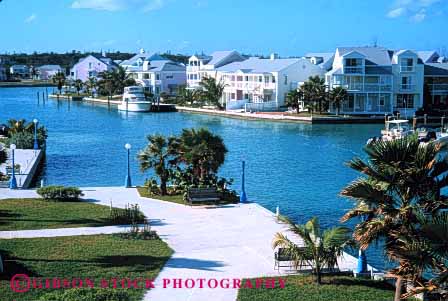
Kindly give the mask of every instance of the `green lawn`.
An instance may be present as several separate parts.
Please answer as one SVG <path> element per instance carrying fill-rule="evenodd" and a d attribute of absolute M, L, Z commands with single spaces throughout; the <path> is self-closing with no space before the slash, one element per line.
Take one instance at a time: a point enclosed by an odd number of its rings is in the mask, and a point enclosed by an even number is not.
<path fill-rule="evenodd" d="M 162 196 L 160 195 L 154 195 L 149 192 L 147 188 L 143 187 L 137 187 L 137 189 L 141 197 L 143 197 L 161 200 L 174 203 L 185 205 L 185 203 L 183 199 L 183 194 L 171 195 Z M 204 202 L 202 203 L 198 203 L 192 205 L 194 206 L 209 205 L 213 205 L 216 203 L 214 202 Z M 227 204 L 233 204 L 237 202 L 231 201 L 223 200 L 218 203 L 222 205 Z"/>
<path fill-rule="evenodd" d="M 97 235 L 93 236 L 83 236 L 48 238 L 0 240 L 0 247 L 5 259 L 5 268 L 6 274 L 0 276 L 0 295 L 2 301 L 25 301 L 36 300 L 49 291 L 32 289 L 26 293 L 14 293 L 10 288 L 10 278 L 16 274 L 25 274 L 32 277 L 46 278 L 50 277 L 65 278 L 69 279 L 78 278 L 84 279 L 88 278 L 95 280 L 95 287 L 99 287 L 100 279 L 123 278 L 135 279 L 140 277 L 146 279 L 154 279 L 172 254 L 172 250 L 162 241 L 158 239 L 152 240 L 126 240 L 113 235 Z M 144 294 L 145 289 L 129 289 L 128 291 L 132 296 L 131 300 L 141 300 Z"/>
<path fill-rule="evenodd" d="M 39 199 L 9 199 L 0 201 L 0 231 L 13 230 L 25 230 L 49 228 L 60 228 L 90 226 L 99 226 L 110 225 L 111 223 L 108 219 L 110 212 L 110 207 L 83 202 L 58 202 L 46 201 Z"/>
<path fill-rule="evenodd" d="M 394 287 L 384 282 L 361 279 L 345 276 L 324 276 L 322 285 L 318 286 L 314 283 L 314 279 L 310 276 L 286 276 L 286 285 L 284 289 L 278 288 L 272 289 L 260 288 L 256 289 L 254 280 L 254 288 L 243 288 L 238 291 L 238 301 L 288 301 L 292 300 L 315 301 L 329 300 L 334 301 L 384 301 L 393 300 L 394 294 Z"/>

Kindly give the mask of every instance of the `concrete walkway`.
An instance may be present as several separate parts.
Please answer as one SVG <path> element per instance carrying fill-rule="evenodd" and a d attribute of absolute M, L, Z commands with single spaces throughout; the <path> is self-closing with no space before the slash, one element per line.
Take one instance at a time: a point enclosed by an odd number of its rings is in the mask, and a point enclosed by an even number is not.
<path fill-rule="evenodd" d="M 139 204 L 142 210 L 149 219 L 153 229 L 157 231 L 159 235 L 175 252 L 159 275 L 155 283 L 156 288 L 149 291 L 143 300 L 178 301 L 228 301 L 235 300 L 237 295 L 237 289 L 229 288 L 206 289 L 196 288 L 192 289 L 167 287 L 163 289 L 163 280 L 170 280 L 172 284 L 176 278 L 181 280 L 205 278 L 207 282 L 210 279 L 238 279 L 250 277 L 271 276 L 281 276 L 274 268 L 274 252 L 271 247 L 271 242 L 275 233 L 279 231 L 286 232 L 285 225 L 278 223 L 273 213 L 255 203 L 247 204 L 223 206 L 218 208 L 210 207 L 193 208 L 182 205 L 140 197 L 136 189 L 128 189 L 116 187 L 102 188 L 81 188 L 87 201 L 109 206 L 111 201 L 114 207 L 123 207 L 127 204 Z M 356 258 L 346 254 L 339 261 L 340 270 L 353 270 L 357 263 Z M 82 228 L 68 230 L 74 235 L 82 234 Z M 33 192 L 26 191 L 27 196 Z M 0 190 L 0 198 L 4 197 Z M 56 230 L 47 230 L 51 233 Z"/>
<path fill-rule="evenodd" d="M 93 227 L 64 228 L 52 229 L 27 230 L 13 231 L 0 231 L 0 239 L 30 238 L 37 238 L 42 237 L 42 238 L 71 236 L 88 235 L 111 234 L 123 232 L 130 230 L 130 226 L 115 226 Z"/>

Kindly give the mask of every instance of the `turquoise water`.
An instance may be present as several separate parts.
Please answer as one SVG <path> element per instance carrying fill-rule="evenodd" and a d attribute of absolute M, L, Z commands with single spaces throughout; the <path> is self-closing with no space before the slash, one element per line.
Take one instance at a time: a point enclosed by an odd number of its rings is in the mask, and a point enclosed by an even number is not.
<path fill-rule="evenodd" d="M 58 184 L 84 186 L 115 186 L 124 184 L 126 165 L 125 143 L 132 143 L 132 184 L 141 184 L 150 175 L 139 173 L 136 152 L 145 146 L 146 136 L 152 133 L 179 134 L 182 128 L 205 127 L 222 136 L 229 151 L 226 161 L 221 170 L 221 175 L 235 179 L 234 189 L 240 188 L 241 159 L 246 160 L 247 172 L 246 190 L 250 200 L 255 201 L 274 211 L 276 206 L 280 206 L 280 212 L 301 223 L 313 216 L 319 216 L 323 226 L 335 225 L 343 214 L 351 205 L 350 201 L 338 197 L 339 190 L 356 177 L 356 173 L 345 167 L 344 163 L 356 155 L 362 155 L 362 148 L 368 138 L 379 133 L 381 125 L 315 125 L 243 120 L 187 113 L 129 114 L 118 112 L 114 106 L 51 100 L 37 102 L 37 91 L 43 92 L 46 88 L 1 88 L 0 93 L 0 123 L 10 118 L 38 119 L 48 128 L 47 159 L 43 177 L 46 184 Z M 383 266 L 381 253 L 371 251 L 369 255 L 370 261 L 379 267 Z"/>

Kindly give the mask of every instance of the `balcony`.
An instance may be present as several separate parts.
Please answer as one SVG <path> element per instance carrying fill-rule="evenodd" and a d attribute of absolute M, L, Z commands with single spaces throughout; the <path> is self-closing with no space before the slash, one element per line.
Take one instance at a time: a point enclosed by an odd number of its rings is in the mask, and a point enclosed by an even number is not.
<path fill-rule="evenodd" d="M 392 86 L 389 84 L 383 84 L 371 83 L 367 83 L 369 84 L 364 84 L 364 91 L 371 92 L 388 92 L 392 91 Z"/>
<path fill-rule="evenodd" d="M 448 83 L 444 83 L 446 84 L 429 84 L 428 86 L 431 92 L 448 92 Z"/>
<path fill-rule="evenodd" d="M 363 67 L 361 66 L 345 66 L 344 69 L 344 73 L 349 74 L 359 74 L 363 73 Z"/>
<path fill-rule="evenodd" d="M 415 85 L 411 84 L 402 84 L 399 86 L 400 90 L 401 91 L 413 91 L 415 89 Z"/>
<path fill-rule="evenodd" d="M 402 65 L 400 67 L 400 72 L 414 72 L 414 66 L 410 66 Z"/>

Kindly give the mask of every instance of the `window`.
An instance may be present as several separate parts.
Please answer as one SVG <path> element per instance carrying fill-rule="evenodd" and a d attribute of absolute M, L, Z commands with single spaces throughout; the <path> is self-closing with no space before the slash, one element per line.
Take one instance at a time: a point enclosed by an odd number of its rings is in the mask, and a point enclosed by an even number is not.
<path fill-rule="evenodd" d="M 246 75 L 244 79 L 247 83 L 249 81 L 249 77 L 247 76 Z"/>
<path fill-rule="evenodd" d="M 158 94 L 160 93 L 160 87 L 155 87 L 155 93 Z"/>
<path fill-rule="evenodd" d="M 149 79 L 150 78 L 148 73 L 144 73 L 143 76 L 144 79 Z"/>
<path fill-rule="evenodd" d="M 400 68 L 402 72 L 408 72 L 413 71 L 413 67 L 414 63 L 412 62 L 414 62 L 413 58 L 402 58 L 400 62 Z"/>
<path fill-rule="evenodd" d="M 92 62 L 89 62 L 89 69 L 93 68 L 92 67 Z"/>
<path fill-rule="evenodd" d="M 379 102 L 379 106 L 384 106 L 385 104 L 385 95 L 380 95 Z"/>
<path fill-rule="evenodd" d="M 397 103 L 396 107 L 399 108 L 413 108 L 414 106 L 414 94 L 398 94 L 397 97 Z"/>
<path fill-rule="evenodd" d="M 401 89 L 404 90 L 410 90 L 412 87 L 412 77 L 408 76 L 403 76 L 401 79 Z"/>
<path fill-rule="evenodd" d="M 259 82 L 262 82 L 263 81 L 263 77 L 261 76 L 259 76 L 258 79 Z"/>
<path fill-rule="evenodd" d="M 247 93 L 244 94 L 244 99 L 247 99 L 245 100 L 249 99 L 249 94 Z"/>
<path fill-rule="evenodd" d="M 284 85 L 287 85 L 288 83 L 288 76 L 286 75 L 284 75 Z"/>
<path fill-rule="evenodd" d="M 167 74 L 166 79 L 173 79 L 173 75 L 168 75 Z"/>
<path fill-rule="evenodd" d="M 160 74 L 156 74 L 156 80 L 160 80 Z"/>
<path fill-rule="evenodd" d="M 276 82 L 275 77 L 276 76 L 272 76 L 272 83 L 275 83 Z"/>

